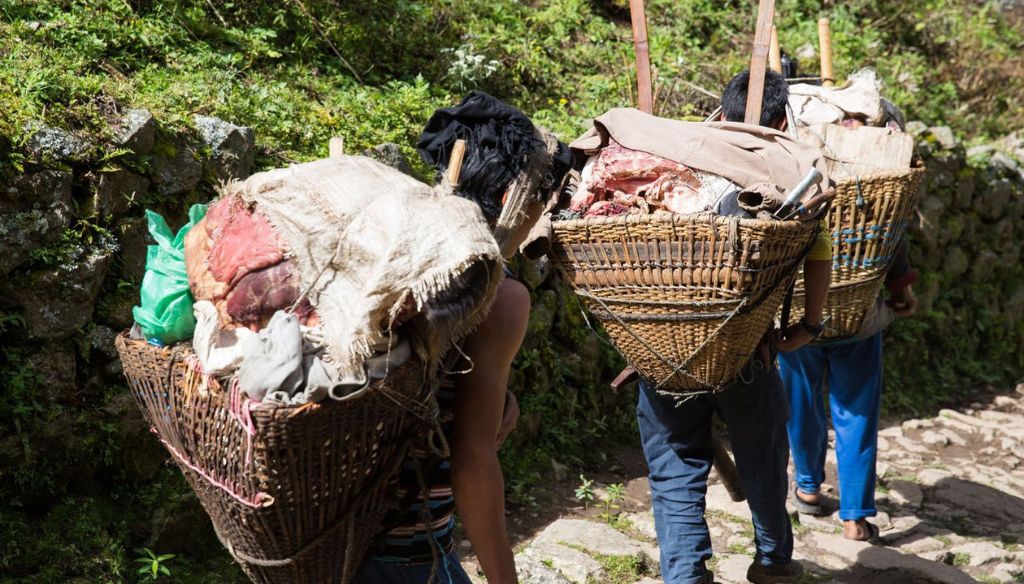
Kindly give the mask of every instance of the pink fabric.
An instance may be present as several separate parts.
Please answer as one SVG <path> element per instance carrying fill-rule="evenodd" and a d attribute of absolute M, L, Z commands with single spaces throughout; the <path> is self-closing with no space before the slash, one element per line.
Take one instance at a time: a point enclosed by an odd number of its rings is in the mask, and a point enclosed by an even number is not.
<path fill-rule="evenodd" d="M 232 288 L 244 277 L 251 272 L 263 269 L 278 263 L 284 258 L 282 248 L 269 222 L 261 215 L 246 207 L 239 197 L 231 197 L 223 199 L 212 205 L 208 217 L 207 229 L 211 236 L 212 243 L 208 263 L 210 271 L 218 281 L 226 283 Z"/>
<path fill-rule="evenodd" d="M 597 155 L 589 184 L 581 184 L 571 203 L 571 210 L 581 212 L 586 216 L 619 214 L 623 212 L 648 212 L 659 209 L 680 213 L 693 212 L 694 201 L 700 197 L 701 180 L 692 169 L 676 162 L 641 151 L 628 149 L 609 138 L 608 144 Z"/>

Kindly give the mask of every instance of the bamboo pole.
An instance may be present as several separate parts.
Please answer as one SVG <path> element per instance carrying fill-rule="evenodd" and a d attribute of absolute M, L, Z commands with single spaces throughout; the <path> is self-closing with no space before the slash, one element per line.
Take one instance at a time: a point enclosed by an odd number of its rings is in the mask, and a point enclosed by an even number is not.
<path fill-rule="evenodd" d="M 822 86 L 831 87 L 834 83 L 834 76 L 832 54 L 832 44 L 830 27 L 830 23 L 827 17 L 819 18 L 818 25 Z"/>
<path fill-rule="evenodd" d="M 330 138 L 328 146 L 329 152 L 329 158 L 338 158 L 344 155 L 344 141 L 343 137 L 338 136 Z"/>
<path fill-rule="evenodd" d="M 630 0 L 630 7 L 637 66 L 638 108 L 645 113 L 653 114 L 653 97 L 651 72 L 644 0 Z"/>
<path fill-rule="evenodd" d="M 453 186 L 458 186 L 462 164 L 466 149 L 466 141 L 462 139 L 457 139 L 454 144 L 449 160 L 447 171 L 447 176 L 449 183 Z"/>
<path fill-rule="evenodd" d="M 771 28 L 771 38 L 769 56 L 770 69 L 781 74 L 783 73 L 781 60 L 781 51 L 778 36 L 777 28 L 774 24 Z"/>
<path fill-rule="evenodd" d="M 775 0 L 760 0 L 759 4 L 755 36 L 751 59 L 749 83 L 744 122 L 748 124 L 758 125 L 760 121 L 763 99 L 764 86 L 767 67 L 768 55 L 771 43 L 770 39 L 775 7 Z"/>

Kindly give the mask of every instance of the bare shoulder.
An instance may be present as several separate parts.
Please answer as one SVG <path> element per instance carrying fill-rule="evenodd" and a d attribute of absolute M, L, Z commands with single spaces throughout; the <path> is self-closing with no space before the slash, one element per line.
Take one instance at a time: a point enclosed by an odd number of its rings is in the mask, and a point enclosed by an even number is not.
<path fill-rule="evenodd" d="M 530 297 L 528 289 L 521 282 L 507 277 L 500 285 L 496 298 L 488 315 L 480 327 L 503 335 L 512 335 L 516 332 L 521 336 L 525 329 L 529 317 L 530 303 Z"/>

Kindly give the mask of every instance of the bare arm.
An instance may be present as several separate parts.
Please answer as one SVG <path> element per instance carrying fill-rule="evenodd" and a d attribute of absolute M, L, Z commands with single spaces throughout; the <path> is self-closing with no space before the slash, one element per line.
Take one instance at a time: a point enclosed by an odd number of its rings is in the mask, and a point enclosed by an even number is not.
<path fill-rule="evenodd" d="M 831 275 L 831 260 L 806 260 L 804 266 L 805 310 L 805 320 L 810 326 L 818 325 L 822 319 L 822 314 L 827 296 Z M 783 340 L 778 344 L 778 349 L 785 352 L 794 351 L 814 339 L 810 333 L 798 324 L 788 327 L 785 332 Z"/>
<path fill-rule="evenodd" d="M 524 338 L 529 314 L 529 296 L 524 285 L 507 279 L 502 285 L 490 314 L 466 342 L 465 351 L 473 364 L 473 371 L 456 379 L 454 410 L 454 428 L 451 449 L 452 481 L 457 511 L 489 584 L 514 584 L 517 580 L 513 556 L 505 525 L 504 483 L 497 455 L 496 442 L 502 422 L 508 380 L 511 364 Z"/>

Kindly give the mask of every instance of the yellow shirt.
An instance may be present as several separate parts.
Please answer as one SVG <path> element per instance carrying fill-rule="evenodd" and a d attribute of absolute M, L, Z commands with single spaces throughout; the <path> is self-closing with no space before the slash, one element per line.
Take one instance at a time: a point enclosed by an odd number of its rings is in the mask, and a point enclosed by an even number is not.
<path fill-rule="evenodd" d="M 822 219 L 819 224 L 819 227 L 814 245 L 805 260 L 820 261 L 830 261 L 832 258 L 832 235 L 826 220 Z"/>

